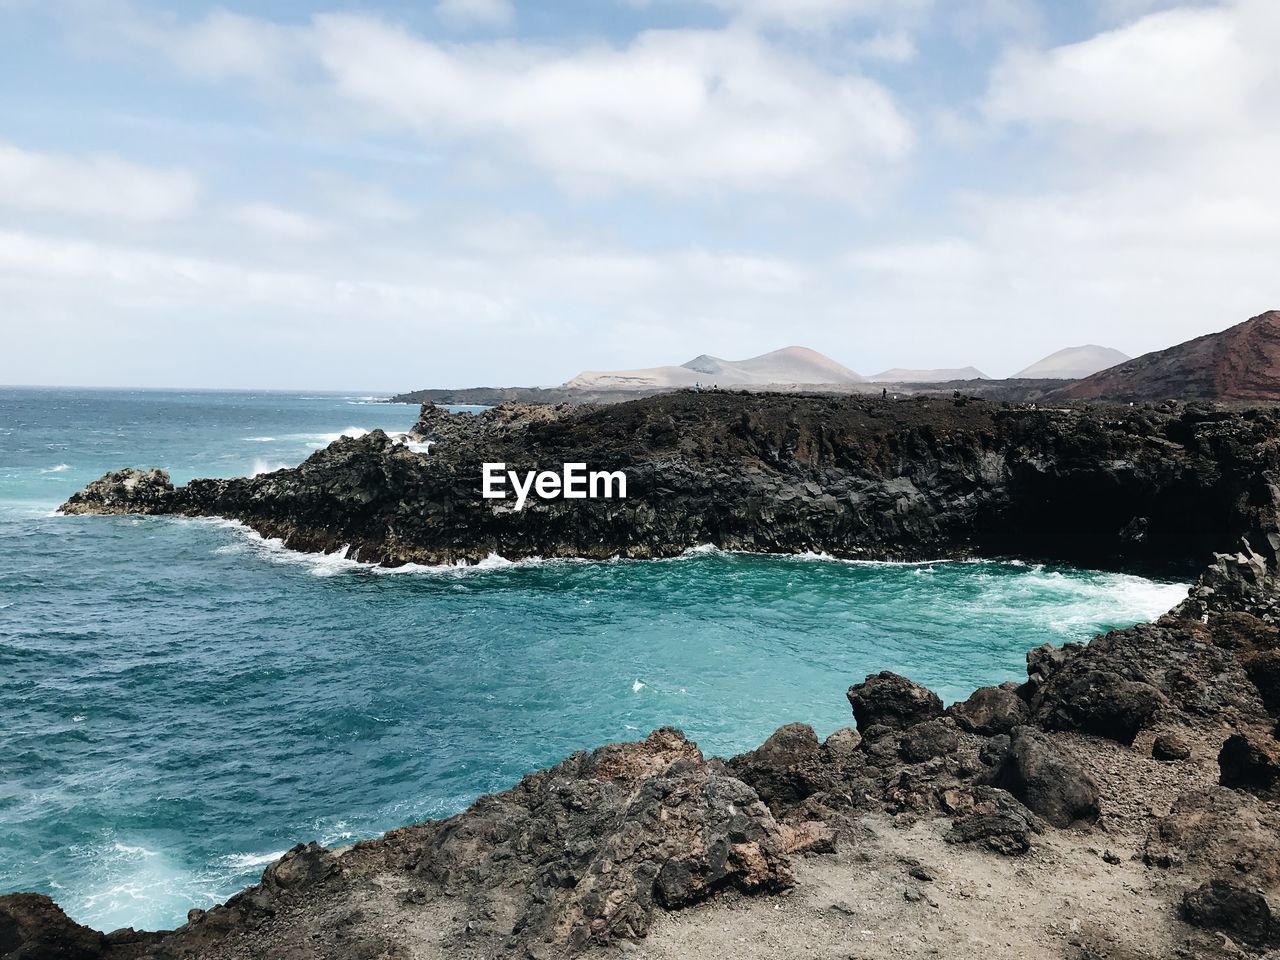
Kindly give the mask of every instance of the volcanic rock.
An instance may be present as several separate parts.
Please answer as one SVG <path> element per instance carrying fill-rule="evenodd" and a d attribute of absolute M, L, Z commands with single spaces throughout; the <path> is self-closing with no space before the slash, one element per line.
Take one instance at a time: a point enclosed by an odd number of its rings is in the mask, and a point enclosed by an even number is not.
<path fill-rule="evenodd" d="M 1017 684 L 1005 684 L 1000 686 L 984 687 L 974 692 L 967 700 L 952 705 L 946 712 L 960 728 L 969 732 L 989 736 L 1008 732 L 1014 727 L 1025 723 L 1028 716 L 1027 705 L 1019 695 Z"/>
<path fill-rule="evenodd" d="M 60 508 L 60 512 L 67 515 L 84 514 L 142 514 L 167 512 L 174 489 L 168 473 L 164 470 L 154 469 L 146 471 L 134 468 L 127 468 L 105 475 L 70 497 Z"/>
<path fill-rule="evenodd" d="M 930 690 L 895 673 L 884 671 L 850 687 L 847 696 L 852 708 L 858 730 L 865 734 L 870 727 L 882 726 L 892 729 L 905 729 L 917 723 L 941 716 L 944 711 L 940 698 Z"/>
<path fill-rule="evenodd" d="M 1181 761 L 1190 758 L 1191 750 L 1186 741 L 1176 734 L 1165 733 L 1157 736 L 1154 740 L 1152 747 L 1152 755 L 1154 759 L 1167 762 Z"/>
<path fill-rule="evenodd" d="M 1012 731 L 1008 750 L 1003 763 L 990 777 L 993 785 L 1003 788 L 1052 825 L 1059 827 L 1067 827 L 1078 821 L 1093 822 L 1099 814 L 1099 789 L 1091 776 L 1076 762 L 1064 754 L 1048 736 L 1030 727 L 1020 726 Z"/>
<path fill-rule="evenodd" d="M 1259 892 L 1241 887 L 1223 879 L 1213 879 L 1185 895 L 1181 904 L 1181 915 L 1186 922 L 1198 927 L 1220 930 L 1238 942 L 1257 948 L 1266 948 L 1280 940 L 1280 932 L 1273 918 L 1267 900 Z"/>
<path fill-rule="evenodd" d="M 1273 737 L 1246 732 L 1234 734 L 1226 740 L 1219 754 L 1220 782 L 1224 786 L 1248 790 L 1256 792 L 1271 790 L 1280 780 L 1280 743 Z"/>

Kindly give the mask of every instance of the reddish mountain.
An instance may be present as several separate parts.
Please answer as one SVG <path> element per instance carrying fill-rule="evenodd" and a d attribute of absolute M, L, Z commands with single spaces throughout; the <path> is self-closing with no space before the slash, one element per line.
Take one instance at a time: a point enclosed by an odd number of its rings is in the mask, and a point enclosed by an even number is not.
<path fill-rule="evenodd" d="M 1054 392 L 1052 396 L 1063 398 L 1120 401 L 1138 401 L 1172 399 L 1206 399 L 1236 401 L 1280 401 L 1280 311 L 1270 311 L 1221 332 L 1200 337 L 1167 349 L 1150 353 L 1109 368 Z"/>

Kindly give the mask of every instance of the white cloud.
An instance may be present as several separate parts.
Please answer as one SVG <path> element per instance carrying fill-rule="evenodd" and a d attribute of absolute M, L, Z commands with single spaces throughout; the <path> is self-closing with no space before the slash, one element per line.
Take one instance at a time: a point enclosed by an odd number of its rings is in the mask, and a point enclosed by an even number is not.
<path fill-rule="evenodd" d="M 239 206 L 231 214 L 232 219 L 237 223 L 263 235 L 281 240 L 310 242 L 325 238 L 332 233 L 332 226 L 321 219 L 296 211 L 265 202 L 252 202 Z"/>
<path fill-rule="evenodd" d="M 620 45 L 575 40 L 559 47 L 516 41 L 437 44 L 381 19 L 361 14 L 323 14 L 306 24 L 290 26 L 220 11 L 194 23 L 139 13 L 121 17 L 104 27 L 117 42 L 167 57 L 183 72 L 205 78 L 246 80 L 264 95 L 304 110 L 325 125 L 411 133 L 433 147 L 463 144 L 511 170 L 533 167 L 580 193 L 629 186 L 679 194 L 697 190 L 803 192 L 853 198 L 865 193 L 910 154 L 916 140 L 911 122 L 884 86 L 850 69 L 824 67 L 743 25 L 718 31 L 674 30 L 645 32 Z M 884 0 L 800 0 L 794 15 L 806 17 L 895 6 Z M 871 37 L 864 55 L 900 60 L 912 55 L 910 36 L 889 31 Z M 780 15 L 791 6 L 754 0 L 753 16 Z"/>
<path fill-rule="evenodd" d="M 1280 97 L 1277 90 L 1280 71 L 1272 53 L 1280 39 L 1280 6 L 1269 0 L 1242 0 L 1222 7 L 1174 10 L 1153 14 L 1080 43 L 1044 51 L 1015 52 L 995 71 L 985 105 L 986 114 L 995 122 L 1024 122 L 1037 125 L 1066 124 L 1090 135 L 1200 139 L 1238 132 L 1260 132 L 1259 124 L 1280 119 Z"/>
<path fill-rule="evenodd" d="M 565 53 L 514 44 L 442 47 L 365 17 L 333 15 L 316 20 L 314 46 L 337 94 L 367 117 L 414 130 L 427 141 L 456 139 L 504 144 L 506 150 L 576 188 L 589 189 L 625 184 L 678 193 L 692 188 L 803 191 L 852 196 L 865 189 L 873 172 L 902 160 L 913 146 L 912 126 L 883 87 L 859 75 L 829 73 L 781 52 L 749 32 L 646 32 L 624 47 L 595 45 Z"/>
<path fill-rule="evenodd" d="M 0 142 L 0 206 L 36 211 L 50 211 L 80 216 L 120 218 L 135 221 L 153 221 L 170 219 L 187 214 L 194 208 L 199 192 L 199 182 L 189 172 L 139 165 L 110 154 L 98 154 L 82 157 L 56 153 L 35 152 Z"/>
<path fill-rule="evenodd" d="M 901 22 L 917 19 L 932 9 L 935 0 L 701 0 L 701 5 L 719 9 L 731 17 L 748 25 L 785 27 L 789 29 L 818 30 L 846 21 L 861 20 Z M 688 4 L 690 0 L 630 0 L 632 5 L 641 7 L 679 3 Z"/>
<path fill-rule="evenodd" d="M 505 28 L 514 25 L 516 13 L 512 0 L 442 0 L 435 6 L 435 14 L 448 25 L 459 28 L 480 27 Z"/>

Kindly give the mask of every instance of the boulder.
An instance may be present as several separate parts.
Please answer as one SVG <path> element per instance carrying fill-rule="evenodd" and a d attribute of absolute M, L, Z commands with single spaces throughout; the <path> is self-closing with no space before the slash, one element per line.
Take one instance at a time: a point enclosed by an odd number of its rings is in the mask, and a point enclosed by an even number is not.
<path fill-rule="evenodd" d="M 1180 914 L 1187 923 L 1197 927 L 1221 931 L 1238 943 L 1264 950 L 1280 941 L 1280 930 L 1272 916 L 1267 900 L 1258 892 L 1241 887 L 1223 879 L 1214 879 L 1183 895 Z"/>
<path fill-rule="evenodd" d="M 1015 727 L 1010 736 L 1010 743 L 1002 764 L 988 776 L 992 784 L 1006 790 L 1053 826 L 1067 827 L 1079 821 L 1090 822 L 1096 820 L 1099 813 L 1099 790 L 1093 779 L 1079 764 L 1060 750 L 1050 737 L 1030 727 Z"/>
<path fill-rule="evenodd" d="M 1143 859 L 1149 865 L 1164 868 L 1193 867 L 1201 874 L 1214 873 L 1248 879 L 1251 883 L 1268 887 L 1280 882 L 1280 812 L 1274 805 L 1243 791 L 1214 786 L 1207 790 L 1188 790 L 1177 797 L 1169 813 L 1152 823 L 1143 847 Z"/>
<path fill-rule="evenodd" d="M 1027 705 L 1017 692 L 1016 683 L 977 689 L 965 702 L 953 704 L 946 712 L 962 730 L 985 736 L 1008 733 L 1013 727 L 1026 723 L 1028 716 Z"/>
<path fill-rule="evenodd" d="M 919 723 L 908 729 L 902 736 L 899 742 L 899 755 L 908 763 L 916 764 L 953 753 L 958 749 L 959 741 L 954 722 L 946 717 Z"/>
<path fill-rule="evenodd" d="M 784 890 L 794 884 L 787 849 L 795 845 L 751 787 L 734 777 L 721 761 L 709 761 L 678 731 L 667 728 L 638 743 L 611 744 L 590 753 L 578 753 L 554 767 L 530 775 L 510 791 L 485 797 L 462 815 L 402 831 L 396 843 L 422 851 L 413 871 L 465 899 L 472 935 L 491 934 L 495 947 L 516 932 L 527 941 L 544 941 L 576 951 L 590 944 L 643 937 L 656 910 L 684 908 L 726 888 L 749 892 Z M 793 729 L 779 739 L 806 738 Z"/>
<path fill-rule="evenodd" d="M 1154 759 L 1166 762 L 1174 762 L 1188 759 L 1191 755 L 1191 749 L 1184 739 L 1176 734 L 1166 733 L 1157 736 L 1153 742 L 1152 755 Z"/>
<path fill-rule="evenodd" d="M 1076 730 L 1097 735 L 1126 744 L 1132 744 L 1138 732 L 1150 723 L 1158 710 L 1166 702 L 1163 694 L 1150 683 L 1128 679 L 1110 670 L 1094 669 L 1077 671 L 1069 668 L 1059 672 L 1042 687 L 1036 698 L 1035 718 L 1046 730 Z"/>
<path fill-rule="evenodd" d="M 855 718 L 857 729 L 865 735 L 869 727 L 882 726 L 902 730 L 921 722 L 939 717 L 943 712 L 941 700 L 930 690 L 895 673 L 886 671 L 867 677 L 865 681 L 850 687 L 847 694 Z"/>

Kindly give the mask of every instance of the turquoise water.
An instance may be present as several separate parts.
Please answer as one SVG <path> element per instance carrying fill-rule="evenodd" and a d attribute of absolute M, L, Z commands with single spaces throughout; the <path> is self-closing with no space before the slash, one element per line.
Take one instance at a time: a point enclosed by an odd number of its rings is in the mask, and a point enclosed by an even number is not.
<path fill-rule="evenodd" d="M 702 553 L 660 562 L 489 564 L 478 570 L 378 572 L 332 557 L 294 555 L 227 522 L 154 518 L 59 518 L 50 513 L 69 493 L 107 470 L 129 465 L 167 467 L 179 482 L 198 475 L 235 475 L 294 463 L 345 430 L 410 427 L 417 410 L 345 396 L 0 389 L 0 892 L 31 889 L 51 893 L 78 919 L 101 928 L 169 926 L 257 878 L 266 862 L 300 839 L 335 844 L 461 809 L 479 793 L 506 788 L 527 771 L 608 740 L 640 737 L 658 724 L 677 724 L 711 753 L 729 754 L 754 745 L 784 721 L 806 720 L 824 734 L 850 721 L 844 690 L 872 670 L 898 669 L 954 700 L 981 685 L 1023 675 L 1025 649 L 1147 619 L 1181 599 L 1186 588 L 1120 575 L 992 562 L 903 566 Z"/>

